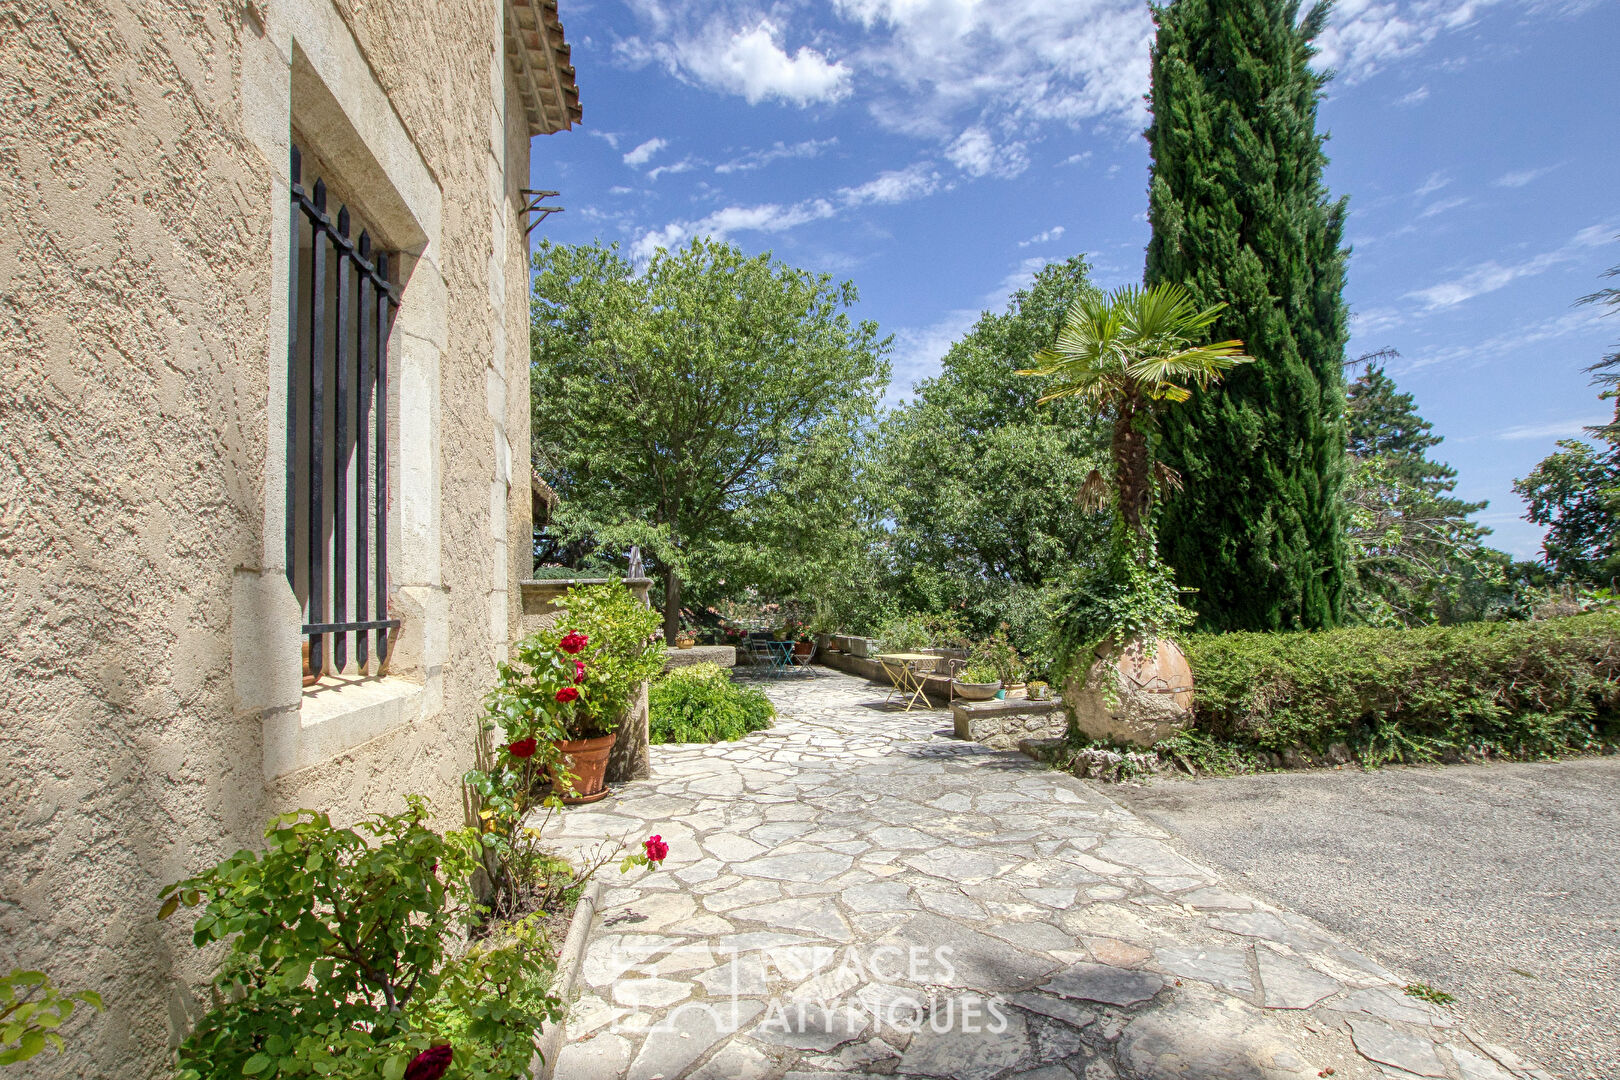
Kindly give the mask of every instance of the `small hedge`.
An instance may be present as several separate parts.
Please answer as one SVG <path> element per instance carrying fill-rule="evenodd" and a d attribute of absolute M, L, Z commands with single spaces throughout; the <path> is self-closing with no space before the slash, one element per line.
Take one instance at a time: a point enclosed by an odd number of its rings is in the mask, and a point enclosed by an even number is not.
<path fill-rule="evenodd" d="M 653 683 L 650 692 L 650 738 L 653 743 L 680 743 L 729 741 L 768 727 L 775 714 L 771 702 L 760 689 L 735 684 L 725 669 L 711 663 L 702 663 L 671 670 Z"/>
<path fill-rule="evenodd" d="M 1228 744 L 1275 753 L 1298 749 L 1324 756 L 1333 744 L 1342 744 L 1367 763 L 1479 756 L 1535 757 L 1614 746 L 1620 728 L 1620 614 L 1600 613 L 1528 623 L 1508 622 L 1414 629 L 1352 629 L 1313 633 L 1190 635 L 1183 644 L 1195 677 L 1197 729 Z"/>

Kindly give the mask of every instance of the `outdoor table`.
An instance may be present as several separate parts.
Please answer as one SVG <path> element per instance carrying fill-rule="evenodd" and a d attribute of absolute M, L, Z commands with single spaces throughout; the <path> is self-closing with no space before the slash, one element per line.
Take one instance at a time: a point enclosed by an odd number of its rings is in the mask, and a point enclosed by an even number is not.
<path fill-rule="evenodd" d="M 765 644 L 770 651 L 771 667 L 772 675 L 787 671 L 792 665 L 792 654 L 795 642 L 787 641 L 766 640 Z"/>
<path fill-rule="evenodd" d="M 918 653 L 887 653 L 876 657 L 894 686 L 885 700 L 885 704 L 898 697 L 906 701 L 903 711 L 909 711 L 921 698 L 927 704 L 925 696 L 926 672 L 917 666 L 925 662 L 932 664 L 939 660 L 938 655 Z"/>

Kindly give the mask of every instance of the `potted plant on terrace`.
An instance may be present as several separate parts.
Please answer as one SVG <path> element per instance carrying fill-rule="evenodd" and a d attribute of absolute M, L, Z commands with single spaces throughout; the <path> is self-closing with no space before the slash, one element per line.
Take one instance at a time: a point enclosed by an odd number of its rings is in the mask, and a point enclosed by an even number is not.
<path fill-rule="evenodd" d="M 696 637 L 691 622 L 683 620 L 674 644 L 677 649 L 686 650 L 692 648 L 696 643 Z"/>
<path fill-rule="evenodd" d="M 660 616 L 635 598 L 621 583 L 607 585 L 574 587 L 557 603 L 563 612 L 558 622 L 519 642 L 508 661 L 499 665 L 497 682 L 485 701 L 489 720 L 503 728 L 508 742 L 537 754 L 557 793 L 568 802 L 591 802 L 605 796 L 605 768 L 620 724 L 632 707 L 639 684 L 662 671 L 667 647 L 654 638 Z"/>
<path fill-rule="evenodd" d="M 954 696 L 970 701 L 987 701 L 993 699 L 1002 688 L 1002 683 L 993 667 L 982 659 L 973 659 L 961 669 L 953 679 L 952 688 Z"/>

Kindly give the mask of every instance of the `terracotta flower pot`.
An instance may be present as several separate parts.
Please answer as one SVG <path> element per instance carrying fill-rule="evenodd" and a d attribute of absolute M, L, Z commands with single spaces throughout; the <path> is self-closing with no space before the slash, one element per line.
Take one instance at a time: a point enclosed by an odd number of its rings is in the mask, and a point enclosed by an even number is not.
<path fill-rule="evenodd" d="M 696 643 L 695 638 L 684 636 L 679 636 L 675 642 L 677 649 L 684 650 L 692 648 Z"/>
<path fill-rule="evenodd" d="M 603 798 L 608 792 L 605 782 L 605 773 L 610 752 L 616 740 L 616 733 L 603 736 L 576 740 L 558 740 L 553 744 L 564 757 L 563 769 L 574 776 L 574 785 L 577 795 L 567 795 L 568 788 L 559 780 L 553 779 L 553 790 L 568 804 L 590 803 Z"/>
<path fill-rule="evenodd" d="M 793 652 L 796 656 L 807 657 L 812 656 L 815 648 L 814 642 L 806 641 L 799 641 L 794 644 Z"/>

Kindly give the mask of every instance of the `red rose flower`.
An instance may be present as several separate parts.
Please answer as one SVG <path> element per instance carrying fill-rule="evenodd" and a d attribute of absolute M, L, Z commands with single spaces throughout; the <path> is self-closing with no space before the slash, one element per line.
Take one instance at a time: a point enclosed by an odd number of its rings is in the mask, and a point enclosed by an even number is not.
<path fill-rule="evenodd" d="M 580 652 L 588 645 L 588 636 L 577 631 L 572 631 L 560 640 L 559 645 L 560 650 L 572 655 Z"/>
<path fill-rule="evenodd" d="M 668 844 L 662 841 L 661 836 L 655 834 L 644 842 L 646 856 L 652 863 L 661 863 L 668 854 Z"/>
<path fill-rule="evenodd" d="M 440 1044 L 429 1048 L 414 1057 L 405 1070 L 404 1080 L 440 1080 L 448 1070 L 452 1059 L 452 1047 L 448 1044 Z"/>
<path fill-rule="evenodd" d="M 521 759 L 527 759 L 535 754 L 537 747 L 536 738 L 530 737 L 513 742 L 508 748 L 510 754 L 514 757 Z"/>
<path fill-rule="evenodd" d="M 577 684 L 583 682 L 585 678 L 586 668 L 583 661 L 576 661 L 575 676 L 573 681 Z"/>
<path fill-rule="evenodd" d="M 566 686 L 559 689 L 555 694 L 556 700 L 560 703 L 568 703 L 576 700 L 579 696 L 579 691 L 573 686 Z"/>

